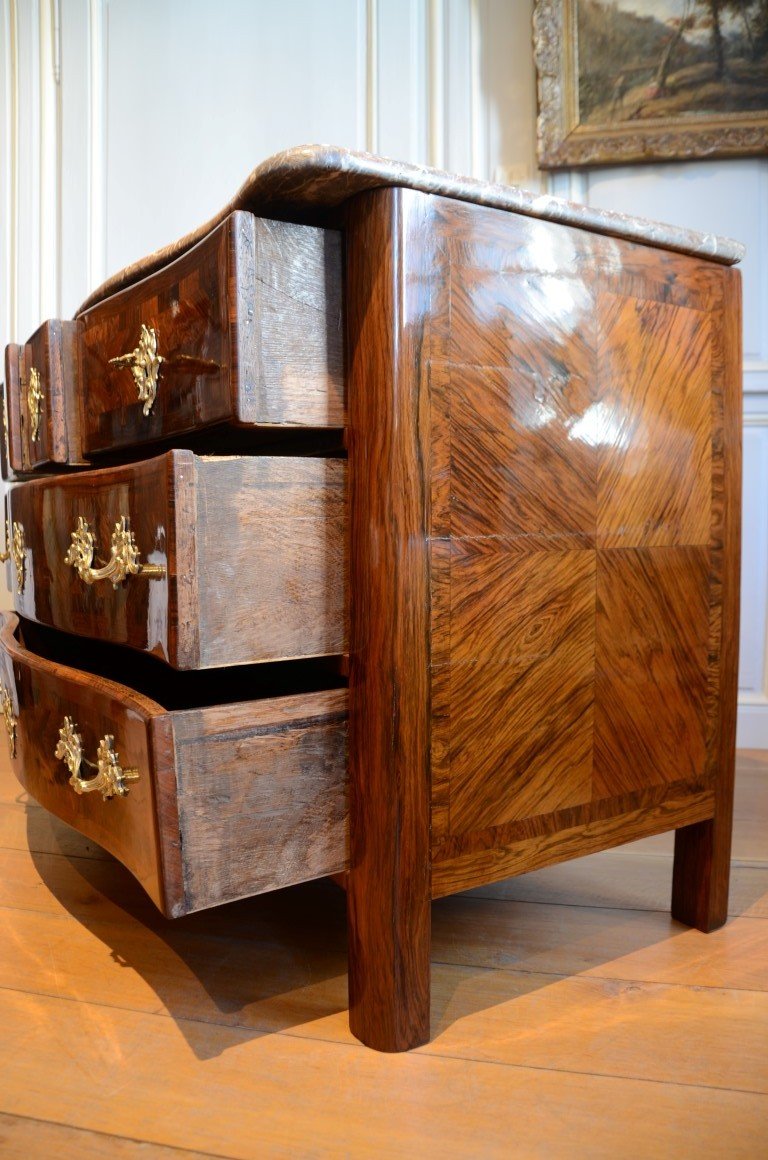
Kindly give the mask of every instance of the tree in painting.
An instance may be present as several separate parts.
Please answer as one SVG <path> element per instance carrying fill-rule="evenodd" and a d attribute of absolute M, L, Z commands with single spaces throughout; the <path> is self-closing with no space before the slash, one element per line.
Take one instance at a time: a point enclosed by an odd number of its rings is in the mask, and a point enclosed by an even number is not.
<path fill-rule="evenodd" d="M 768 109 L 768 0 L 578 0 L 579 108 L 581 124 L 600 124 L 668 118 L 702 117 L 711 114 L 758 111 Z"/>

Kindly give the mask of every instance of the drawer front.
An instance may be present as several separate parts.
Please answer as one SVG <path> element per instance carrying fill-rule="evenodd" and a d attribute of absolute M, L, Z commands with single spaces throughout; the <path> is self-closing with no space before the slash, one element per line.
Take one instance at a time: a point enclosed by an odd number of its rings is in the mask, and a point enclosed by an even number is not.
<path fill-rule="evenodd" d="M 6 386 L 8 450 L 10 466 L 15 473 L 23 473 L 41 469 L 83 462 L 80 436 L 79 409 L 74 389 L 78 377 L 78 323 L 50 320 L 43 324 L 25 345 L 9 345 L 6 349 Z"/>
<path fill-rule="evenodd" d="M 118 643 L 155 654 L 177 668 L 199 668 L 334 654 L 345 651 L 344 587 L 345 471 L 344 461 L 289 457 L 242 457 L 208 458 L 177 450 L 154 459 L 127 466 L 14 485 L 9 496 L 12 560 L 7 564 L 16 610 L 28 618 L 72 633 Z"/>
<path fill-rule="evenodd" d="M 168 659 L 174 645 L 170 628 L 175 594 L 176 556 L 174 512 L 169 506 L 169 494 L 173 500 L 173 457 L 165 456 L 131 467 L 16 484 L 10 490 L 8 498 L 11 559 L 6 566 L 16 611 L 29 618 L 73 633 L 127 644 Z M 158 576 L 132 575 L 115 586 L 108 578 L 87 585 L 67 558 L 72 546 L 72 536 L 84 520 L 93 539 L 93 568 L 112 558 L 112 537 L 117 524 L 125 518 L 142 565 L 150 564 L 163 571 Z"/>
<path fill-rule="evenodd" d="M 168 712 L 135 689 L 102 677 L 100 670 L 122 671 L 117 652 L 106 660 L 69 637 L 26 627 L 32 643 L 25 644 L 16 616 L 0 617 L 0 705 L 15 774 L 33 797 L 53 813 L 113 853 L 136 876 L 161 910 L 173 916 L 347 869 L 346 738 L 347 698 L 345 689 L 325 690 Z M 86 785 L 101 774 L 98 757 L 105 737 L 125 778 L 107 782 L 107 798 Z M 78 776 L 86 784 L 79 794 L 70 782 L 73 773 L 63 759 L 73 751 L 73 733 L 80 739 L 82 760 Z M 180 700 L 178 685 L 189 678 L 172 673 L 168 695 Z M 86 671 L 64 663 L 69 657 L 98 671 Z M 139 667 L 131 678 L 141 680 Z"/>
<path fill-rule="evenodd" d="M 341 263 L 339 234 L 310 227 L 265 221 L 239 210 L 184 256 L 133 287 L 109 299 L 81 316 L 83 449 L 88 456 L 224 422 L 260 426 L 340 426 L 344 425 L 341 306 Z"/>
<path fill-rule="evenodd" d="M 162 723 L 162 708 L 118 684 L 42 659 L 28 652 L 15 637 L 16 618 L 5 614 L 0 632 L 0 703 L 5 723 L 0 728 L 6 735 L 16 776 L 36 801 L 106 849 L 127 866 L 161 909 L 165 908 L 154 795 L 154 778 L 151 728 L 154 717 Z M 100 791 L 78 793 L 70 783 L 71 771 L 56 752 L 66 720 L 81 739 L 82 760 L 78 774 L 85 780 L 98 775 L 86 762 L 97 764 L 100 742 L 108 736 L 113 738 L 112 750 L 122 770 L 135 768 L 139 778 L 124 782 L 128 794 L 105 799 Z"/>

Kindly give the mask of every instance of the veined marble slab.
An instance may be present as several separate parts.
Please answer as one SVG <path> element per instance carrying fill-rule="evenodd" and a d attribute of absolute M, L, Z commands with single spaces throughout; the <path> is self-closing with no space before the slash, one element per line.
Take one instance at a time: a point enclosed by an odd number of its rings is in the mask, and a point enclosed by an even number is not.
<path fill-rule="evenodd" d="M 463 200 L 732 265 L 742 259 L 746 248 L 736 241 L 615 212 L 596 209 L 544 194 L 535 194 L 518 187 L 490 183 L 365 153 L 324 145 L 308 145 L 276 154 L 255 168 L 233 198 L 217 215 L 178 241 L 124 268 L 104 282 L 81 306 L 78 314 L 106 297 L 143 278 L 193 246 L 235 209 L 247 209 L 257 214 L 301 222 L 323 220 L 323 215 L 358 193 L 379 187 L 399 186 Z"/>

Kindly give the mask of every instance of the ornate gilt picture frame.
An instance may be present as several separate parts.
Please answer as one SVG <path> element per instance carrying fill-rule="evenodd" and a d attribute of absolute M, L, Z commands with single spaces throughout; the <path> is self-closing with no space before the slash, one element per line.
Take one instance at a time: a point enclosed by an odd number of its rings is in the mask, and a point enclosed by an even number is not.
<path fill-rule="evenodd" d="M 768 0 L 536 0 L 534 11 L 534 45 L 539 97 L 538 142 L 539 165 L 546 168 L 768 154 Z"/>

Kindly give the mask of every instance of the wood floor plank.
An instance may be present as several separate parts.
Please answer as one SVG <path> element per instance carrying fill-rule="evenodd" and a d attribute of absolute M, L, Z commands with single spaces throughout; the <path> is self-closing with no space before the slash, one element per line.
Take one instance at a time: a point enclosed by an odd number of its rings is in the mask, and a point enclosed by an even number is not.
<path fill-rule="evenodd" d="M 262 1035 L 9 992 L 2 995 L 6 1036 L 0 1048 L 0 1069 L 4 1077 L 0 1106 L 11 1114 L 69 1120 L 77 1127 L 126 1135 L 139 1122 L 148 1142 L 177 1147 L 193 1139 L 200 1149 L 244 1158 L 308 1155 L 393 1156 L 439 1153 L 447 1157 L 570 1157 L 581 1153 L 595 1158 L 625 1156 L 629 1138 L 638 1157 L 689 1155 L 692 1125 L 696 1125 L 696 1157 L 722 1157 L 722 1124 L 728 1124 L 728 1156 L 755 1160 L 768 1130 L 768 1100 L 748 1092 L 638 1081 L 446 1058 L 418 1052 L 390 1056 L 351 1045 L 302 1040 L 288 1035 Z"/>
<path fill-rule="evenodd" d="M 176 921 L 162 919 L 136 886 L 137 897 L 129 895 L 133 880 L 121 868 L 17 852 L 0 852 L 0 902 L 5 923 L 12 927 L 19 909 L 35 913 L 72 916 L 108 943 L 111 955 L 151 973 L 171 954 L 207 976 L 212 991 L 222 984 L 216 966 L 222 956 L 239 959 L 246 988 L 259 976 L 264 957 L 274 960 L 278 978 L 284 963 L 299 958 L 317 978 L 343 976 L 346 969 L 346 938 L 342 892 L 326 883 L 313 883 L 274 895 L 263 896 Z M 589 972 L 608 977 L 768 990 L 768 923 L 747 918 L 733 920 L 709 936 L 675 923 L 667 913 L 522 903 L 456 895 L 433 904 L 432 959 L 457 965 L 512 969 L 562 975 Z"/>
<path fill-rule="evenodd" d="M 170 922 L 162 918 L 129 874 L 108 856 L 23 799 L 0 758 L 0 893 L 0 1152 L 4 1156 L 151 1157 L 218 1156 L 349 1156 L 544 1157 L 722 1157 L 727 1124 L 727 1155 L 757 1160 L 768 1136 L 768 812 L 768 758 L 739 755 L 735 850 L 750 857 L 735 866 L 731 910 L 740 916 L 707 937 L 668 918 L 672 842 L 663 836 L 439 902 L 433 906 L 433 1040 L 414 1054 L 392 1057 L 369 1052 L 352 1041 L 347 1024 L 345 903 L 342 892 L 328 882 L 313 883 Z"/>
<path fill-rule="evenodd" d="M 636 983 L 577 976 L 558 978 L 504 971 L 473 972 L 462 968 L 440 968 L 433 986 L 433 1040 L 423 1051 L 547 1069 L 768 1093 L 768 994 Z"/>
<path fill-rule="evenodd" d="M 433 1039 L 428 1053 L 640 1079 L 768 1091 L 768 992 L 740 991 L 721 986 L 647 984 L 636 970 L 636 982 L 601 977 L 599 973 L 567 976 L 438 964 L 432 970 Z M 316 963 L 289 964 L 278 949 L 257 945 L 250 949 L 197 939 L 196 953 L 184 959 L 136 924 L 132 949 L 114 924 L 98 933 L 71 919 L 28 912 L 14 915 L 0 910 L 0 986 L 96 1006 L 104 1005 L 258 1032 L 287 1030 L 293 1035 L 353 1044 L 346 1018 L 346 976 L 320 971 Z M 751 951 L 765 963 L 767 942 Z"/>
<path fill-rule="evenodd" d="M 476 888 L 465 893 L 471 896 L 523 902 L 622 909 L 669 911 L 672 874 L 672 854 L 654 854 L 637 851 L 633 844 Z M 768 918 L 768 866 L 733 864 L 729 900 L 729 915 Z"/>
<path fill-rule="evenodd" d="M 6 1160 L 29 1160 L 56 1157 L 60 1160 L 77 1157 L 77 1160 L 212 1160 L 215 1154 L 155 1145 L 148 1147 L 147 1142 L 75 1128 L 65 1125 L 0 1113 L 0 1154 Z"/>
<path fill-rule="evenodd" d="M 436 915 L 433 922 L 433 960 L 462 965 L 560 975 L 588 974 L 608 978 L 768 991 L 768 926 L 763 920 L 735 919 L 709 936 L 676 923 L 663 914 L 544 906 L 456 899 Z"/>
<path fill-rule="evenodd" d="M 14 803 L 2 802 L 0 806 L 0 848 L 11 849 L 28 849 L 33 851 L 53 853 L 76 857 L 86 857 L 102 860 L 111 860 L 112 856 L 95 843 L 90 841 L 40 807 L 27 803 Z"/>

